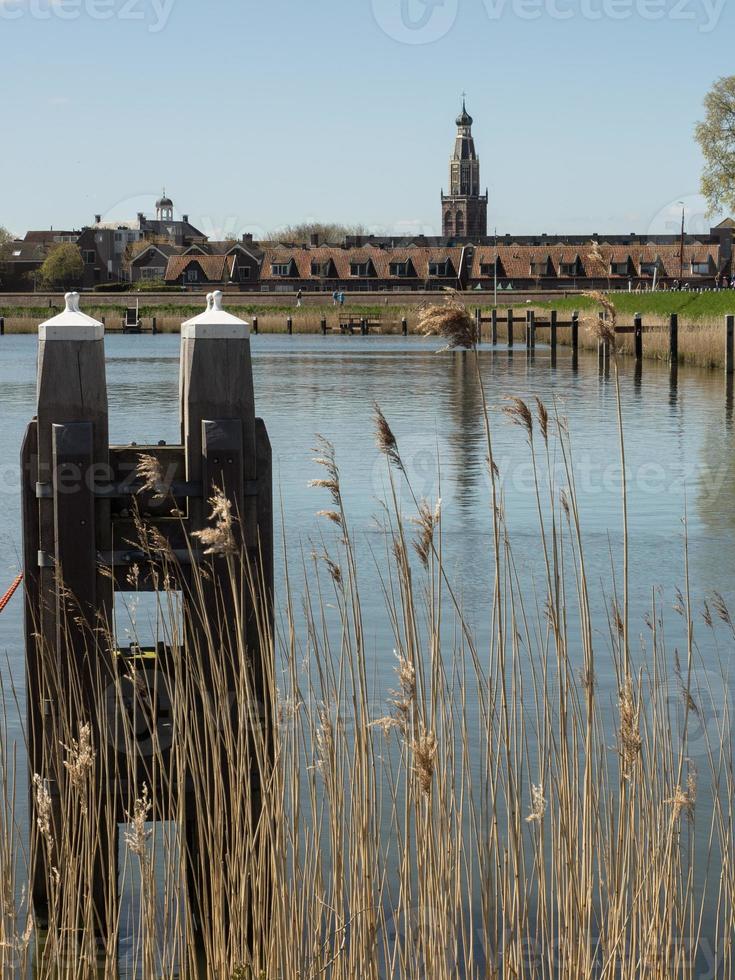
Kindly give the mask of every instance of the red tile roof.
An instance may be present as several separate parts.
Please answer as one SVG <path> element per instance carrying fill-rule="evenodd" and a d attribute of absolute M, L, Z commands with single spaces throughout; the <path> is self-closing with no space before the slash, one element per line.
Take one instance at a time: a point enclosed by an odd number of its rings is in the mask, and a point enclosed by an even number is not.
<path fill-rule="evenodd" d="M 450 261 L 449 279 L 457 277 L 461 271 L 462 247 L 430 248 L 426 247 L 384 248 L 369 245 L 361 248 L 344 248 L 328 246 L 310 247 L 273 247 L 265 249 L 261 271 L 261 280 L 279 280 L 285 277 L 271 275 L 272 264 L 287 264 L 293 261 L 296 269 L 295 278 L 319 280 L 322 276 L 312 274 L 312 262 L 322 267 L 331 260 L 334 265 L 334 276 L 328 277 L 343 280 L 351 278 L 351 265 L 372 262 L 375 272 L 375 278 L 399 280 L 403 277 L 391 273 L 391 264 L 412 262 L 417 279 L 429 279 L 429 263 Z"/>
<path fill-rule="evenodd" d="M 220 255 L 192 254 L 194 255 L 174 255 L 169 258 L 165 276 L 165 281 L 176 281 L 193 265 L 199 265 L 206 279 L 211 282 L 222 282 L 231 278 L 236 256 Z"/>
<path fill-rule="evenodd" d="M 581 246 L 558 246 L 498 245 L 497 252 L 500 264 L 499 275 L 509 278 L 534 278 L 531 272 L 532 264 L 545 263 L 550 260 L 554 275 L 561 275 L 561 264 L 572 264 L 578 257 L 582 267 L 580 276 L 596 277 L 627 278 L 628 273 L 613 274 L 609 270 L 613 264 L 623 264 L 632 261 L 634 275 L 640 275 L 641 265 L 657 261 L 661 263 L 661 274 L 668 278 L 678 278 L 681 273 L 681 247 L 677 244 L 655 245 L 611 245 L 601 242 L 598 247 L 603 260 L 603 267 L 597 267 L 593 255 L 593 245 Z M 684 276 L 691 276 L 691 263 L 709 263 L 712 276 L 720 267 L 720 246 L 711 244 L 691 244 L 684 247 Z M 470 279 L 488 278 L 488 273 L 480 271 L 482 266 L 492 266 L 495 260 L 496 246 L 482 246 L 475 249 L 470 272 Z"/>

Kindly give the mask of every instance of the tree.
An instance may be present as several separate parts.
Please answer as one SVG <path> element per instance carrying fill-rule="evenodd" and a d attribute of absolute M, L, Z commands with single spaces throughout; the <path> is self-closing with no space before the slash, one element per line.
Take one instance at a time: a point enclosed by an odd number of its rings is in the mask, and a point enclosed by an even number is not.
<path fill-rule="evenodd" d="M 277 242 L 284 242 L 298 244 L 309 244 L 312 235 L 318 235 L 321 242 L 338 244 L 342 242 L 347 235 L 354 235 L 365 234 L 365 228 L 360 225 L 346 225 L 329 222 L 305 222 L 299 224 L 286 226 L 271 233 L 267 236 L 266 241 Z"/>
<path fill-rule="evenodd" d="M 1 225 L 0 228 L 0 262 L 4 261 L 7 258 L 10 251 L 10 247 L 13 237 L 9 231 Z"/>
<path fill-rule="evenodd" d="M 705 159 L 705 167 L 701 181 L 701 190 L 707 201 L 711 214 L 727 209 L 735 210 L 735 75 L 719 78 L 704 100 L 706 119 L 697 125 L 695 134 Z"/>
<path fill-rule="evenodd" d="M 43 284 L 50 287 L 58 287 L 65 288 L 80 284 L 83 276 L 84 266 L 81 251 L 75 244 L 61 244 L 54 248 L 48 255 L 40 269 L 40 278 Z"/>

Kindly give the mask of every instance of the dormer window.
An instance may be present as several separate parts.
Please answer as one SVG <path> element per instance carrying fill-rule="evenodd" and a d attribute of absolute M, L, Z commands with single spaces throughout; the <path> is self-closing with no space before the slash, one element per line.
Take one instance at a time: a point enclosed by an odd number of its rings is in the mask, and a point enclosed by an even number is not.
<path fill-rule="evenodd" d="M 628 275 L 629 271 L 629 265 L 628 261 L 620 262 L 620 261 L 611 263 L 611 273 L 614 275 Z"/>
<path fill-rule="evenodd" d="M 326 274 L 326 265 L 318 261 L 311 261 L 311 276 L 322 277 Z"/>
<path fill-rule="evenodd" d="M 291 269 L 291 263 L 271 263 L 271 276 L 289 276 Z"/>
<path fill-rule="evenodd" d="M 708 275 L 711 271 L 710 267 L 709 262 L 692 262 L 691 267 L 692 275 Z"/>
<path fill-rule="evenodd" d="M 407 277 L 411 275 L 411 267 L 408 261 L 402 262 L 390 262 L 390 272 L 391 276 L 402 277 Z"/>
<path fill-rule="evenodd" d="M 653 276 L 659 269 L 659 264 L 658 260 L 653 262 L 641 262 L 641 275 L 646 276 Z"/>
<path fill-rule="evenodd" d="M 446 277 L 451 276 L 449 260 L 429 262 L 429 276 L 434 277 Z"/>
<path fill-rule="evenodd" d="M 350 275 L 357 277 L 368 277 L 370 274 L 370 262 L 350 262 Z"/>

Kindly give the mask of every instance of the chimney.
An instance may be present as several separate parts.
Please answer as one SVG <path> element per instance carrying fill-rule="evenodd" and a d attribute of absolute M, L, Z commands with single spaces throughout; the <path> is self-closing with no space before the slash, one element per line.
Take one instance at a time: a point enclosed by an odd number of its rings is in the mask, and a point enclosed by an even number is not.
<path fill-rule="evenodd" d="M 183 222 L 185 223 L 189 223 L 189 216 L 188 214 L 184 214 L 182 217 Z"/>
<path fill-rule="evenodd" d="M 320 237 L 318 232 L 314 232 L 316 233 L 311 233 L 310 237 L 310 241 L 311 247 L 319 247 L 320 241 Z"/>
<path fill-rule="evenodd" d="M 101 216 L 100 214 L 96 214 L 95 217 L 95 224 L 99 225 L 101 222 Z"/>
<path fill-rule="evenodd" d="M 253 244 L 253 233 L 244 233 L 242 236 L 242 242 L 246 244 Z"/>

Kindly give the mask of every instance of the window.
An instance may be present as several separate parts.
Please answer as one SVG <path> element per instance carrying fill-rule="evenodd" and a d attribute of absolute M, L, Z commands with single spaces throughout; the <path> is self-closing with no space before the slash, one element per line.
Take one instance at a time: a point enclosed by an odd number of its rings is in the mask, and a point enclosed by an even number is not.
<path fill-rule="evenodd" d="M 495 272 L 495 263 L 481 263 L 480 268 L 480 274 L 483 276 L 494 276 Z"/>
<path fill-rule="evenodd" d="M 291 263 L 271 263 L 271 274 L 274 276 L 286 276 L 290 275 Z"/>
<path fill-rule="evenodd" d="M 536 276 L 544 276 L 549 273 L 547 261 L 539 261 L 537 262 L 532 262 L 530 268 L 531 275 Z"/>
<path fill-rule="evenodd" d="M 571 263 L 560 263 L 560 275 L 567 276 L 575 276 L 579 273 L 576 261 Z"/>
<path fill-rule="evenodd" d="M 656 271 L 659 267 L 657 262 L 641 262 L 641 275 L 646 276 L 653 276 Z"/>
<path fill-rule="evenodd" d="M 84 254 L 84 258 L 85 264 L 90 265 L 94 265 L 96 258 L 96 252 L 93 250 L 85 250 Z"/>
<path fill-rule="evenodd" d="M 611 266 L 611 271 L 613 275 L 628 275 L 629 271 L 629 265 L 627 261 L 623 262 L 613 262 Z"/>
<path fill-rule="evenodd" d="M 186 278 L 188 282 L 198 282 L 200 270 L 196 267 L 192 267 L 186 270 Z"/>
<path fill-rule="evenodd" d="M 22 253 L 21 252 L 20 250 L 15 250 L 17 251 L 13 251 L 13 257 L 20 257 Z"/>
<path fill-rule="evenodd" d="M 707 275 L 711 273 L 709 262 L 693 262 L 691 267 L 693 275 Z"/>
<path fill-rule="evenodd" d="M 429 262 L 429 276 L 442 277 L 446 277 L 450 275 L 449 264 L 448 260 L 443 262 Z"/>
<path fill-rule="evenodd" d="M 392 276 L 403 277 L 408 277 L 411 272 L 409 262 L 390 262 L 390 273 Z"/>
<path fill-rule="evenodd" d="M 238 270 L 239 280 L 241 282 L 249 280 L 250 276 L 251 270 L 249 266 L 240 266 Z"/>
<path fill-rule="evenodd" d="M 321 277 L 326 274 L 325 270 L 327 266 L 317 261 L 311 261 L 311 275 L 314 276 Z"/>
<path fill-rule="evenodd" d="M 146 280 L 153 280 L 162 279 L 165 271 L 163 267 L 157 267 L 152 266 L 141 269 L 141 279 Z"/>
<path fill-rule="evenodd" d="M 361 262 L 350 262 L 350 276 L 360 276 L 365 277 L 369 276 L 369 262 L 359 263 Z"/>

